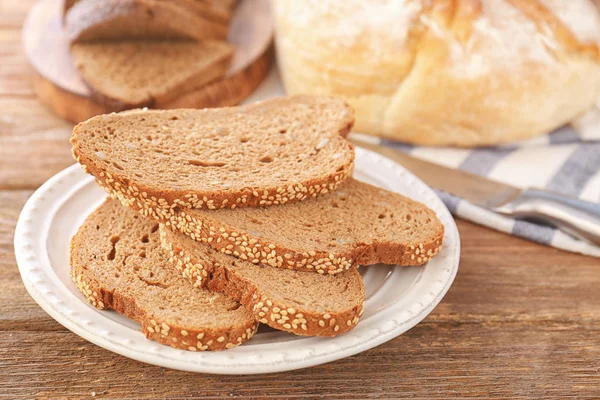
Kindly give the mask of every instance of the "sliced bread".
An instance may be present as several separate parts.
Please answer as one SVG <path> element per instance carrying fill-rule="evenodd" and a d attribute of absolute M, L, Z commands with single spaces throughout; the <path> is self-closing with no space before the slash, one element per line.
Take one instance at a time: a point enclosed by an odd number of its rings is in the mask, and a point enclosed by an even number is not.
<path fill-rule="evenodd" d="M 365 294 L 362 278 L 356 269 L 352 269 L 336 276 L 320 276 L 316 274 L 256 265 L 221 253 L 186 236 L 160 227 L 162 245 L 169 251 L 171 260 L 189 281 L 196 287 L 207 287 L 212 290 L 225 294 L 238 301 L 254 314 L 259 321 L 277 329 L 300 335 L 317 336 L 335 336 L 348 331 L 355 327 L 362 313 Z"/>
<path fill-rule="evenodd" d="M 192 209 L 181 209 L 164 224 L 170 228 L 181 232 L 226 254 L 230 254 L 253 263 L 327 274 L 337 274 L 356 264 L 365 265 L 380 263 L 408 266 L 424 264 L 437 254 L 442 244 L 445 229 L 432 210 L 420 203 L 403 196 L 350 178 L 335 192 L 304 202 L 260 209 L 248 209 L 211 211 Z"/>
<path fill-rule="evenodd" d="M 127 41 L 104 41 L 75 43 L 70 47 L 75 65 L 95 100 L 116 110 L 146 106 L 151 107 L 157 104 L 165 103 L 183 93 L 191 91 L 205 84 L 224 76 L 227 71 L 233 52 L 233 47 L 225 42 L 209 41 L 131 40 Z"/>
<path fill-rule="evenodd" d="M 70 252 L 71 276 L 76 286 L 91 304 L 100 309 L 112 309 L 140 323 L 142 331 L 148 338 L 173 347 L 186 350 L 220 350 L 236 346 L 251 338 L 257 328 L 255 318 L 247 309 L 225 295 L 191 287 L 169 263 L 168 258 L 161 248 L 157 223 L 144 218 L 113 200 L 108 200 L 87 218 L 71 241 Z"/>
<path fill-rule="evenodd" d="M 77 125 L 71 138 L 74 156 L 87 172 L 95 176 L 99 184 L 124 204 L 140 211 L 145 215 L 164 221 L 174 216 L 178 208 L 228 209 L 265 206 L 295 202 L 325 194 L 333 190 L 352 173 L 354 158 L 354 147 L 341 136 L 347 134 L 353 123 L 353 110 L 341 100 L 325 97 L 298 96 L 279 98 L 237 107 L 196 110 L 137 110 L 95 117 Z"/>
<path fill-rule="evenodd" d="M 68 40 L 72 42 L 79 41 L 116 40 L 136 38 L 140 39 L 187 39 L 202 40 L 211 39 L 226 40 L 228 31 L 227 25 L 204 18 L 193 12 L 189 11 L 172 1 L 156 0 L 79 0 L 67 10 L 65 27 Z"/>
<path fill-rule="evenodd" d="M 213 22 L 228 25 L 231 21 L 234 9 L 233 7 L 229 7 L 225 4 L 220 4 L 220 1 L 180 0 L 161 0 L 164 1 L 171 1 L 183 8 Z"/>

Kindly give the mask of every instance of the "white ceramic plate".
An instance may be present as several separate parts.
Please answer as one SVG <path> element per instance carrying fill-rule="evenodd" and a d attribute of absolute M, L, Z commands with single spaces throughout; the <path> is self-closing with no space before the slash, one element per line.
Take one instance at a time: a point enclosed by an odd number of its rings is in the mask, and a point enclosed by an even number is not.
<path fill-rule="evenodd" d="M 89 305 L 70 281 L 68 248 L 70 239 L 84 219 L 104 200 L 105 194 L 77 165 L 73 165 L 52 178 L 33 194 L 20 215 L 15 234 L 15 251 L 22 279 L 29 293 L 47 313 L 68 329 L 99 346 L 127 357 L 155 365 L 189 371 L 223 374 L 249 374 L 279 372 L 312 366 L 343 358 L 369 349 L 396 337 L 414 326 L 431 312 L 448 290 L 457 272 L 460 250 L 459 238 L 455 223 L 442 202 L 430 188 L 400 166 L 374 153 L 357 148 L 355 174 L 358 179 L 404 194 L 424 203 L 435 211 L 445 227 L 444 245 L 436 257 L 423 267 L 405 267 L 383 266 L 361 267 L 367 294 L 364 315 L 354 330 L 335 338 L 308 338 L 262 328 L 248 343 L 236 348 L 220 352 L 190 352 L 174 349 L 146 339 L 139 329 L 138 324 L 112 311 L 100 311 Z"/>

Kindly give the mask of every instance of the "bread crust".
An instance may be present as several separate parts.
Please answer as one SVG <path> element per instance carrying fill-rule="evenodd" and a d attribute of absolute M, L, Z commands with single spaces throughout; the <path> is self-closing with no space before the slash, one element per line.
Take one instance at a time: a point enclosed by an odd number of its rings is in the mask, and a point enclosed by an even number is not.
<path fill-rule="evenodd" d="M 276 329 L 304 336 L 320 336 L 331 337 L 340 335 L 354 328 L 363 314 L 365 295 L 364 287 L 360 275 L 356 269 L 347 271 L 355 280 L 360 281 L 361 290 L 356 299 L 355 305 L 341 312 L 335 312 L 328 310 L 318 313 L 303 309 L 296 305 L 285 304 L 262 293 L 254 282 L 237 273 L 235 268 L 230 268 L 218 262 L 208 262 L 195 259 L 193 254 L 185 250 L 177 240 L 177 235 L 161 225 L 160 232 L 162 245 L 168 253 L 171 261 L 182 273 L 184 277 L 197 287 L 206 287 L 214 291 L 225 294 L 237 301 L 253 313 L 258 321 Z"/>
<path fill-rule="evenodd" d="M 600 96 L 600 15 L 590 0 L 557 1 L 549 0 L 383 1 L 375 3 L 363 0 L 321 2 L 316 0 L 276 0 L 273 7 L 276 20 L 278 62 L 287 93 L 327 94 L 342 97 L 357 110 L 356 130 L 390 139 L 424 145 L 486 146 L 523 140 L 550 132 L 590 109 Z"/>
<path fill-rule="evenodd" d="M 102 281 L 102 277 L 95 274 L 93 269 L 82 263 L 77 256 L 78 250 L 90 245 L 87 239 L 87 233 L 86 225 L 93 222 L 94 214 L 92 214 L 80 228 L 71 241 L 70 246 L 70 277 L 77 288 L 91 305 L 101 310 L 112 309 L 139 323 L 142 331 L 148 339 L 179 349 L 193 351 L 210 351 L 227 349 L 237 346 L 250 339 L 258 329 L 258 323 L 252 318 L 248 318 L 245 323 L 221 329 L 216 329 L 208 326 L 201 329 L 196 329 L 184 326 L 179 326 L 160 318 L 153 314 L 153 310 L 141 308 L 135 299 L 129 295 L 120 287 L 109 288 Z M 98 208 L 108 207 L 113 200 L 109 200 Z M 165 268 L 169 268 L 167 258 L 165 254 Z M 182 284 L 187 284 L 182 280 Z"/>

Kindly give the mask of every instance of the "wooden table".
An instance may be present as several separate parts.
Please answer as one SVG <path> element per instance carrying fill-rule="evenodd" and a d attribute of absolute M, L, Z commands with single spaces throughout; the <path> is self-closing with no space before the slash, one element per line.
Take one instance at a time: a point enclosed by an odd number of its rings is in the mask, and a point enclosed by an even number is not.
<path fill-rule="evenodd" d="M 87 342 L 64 328 L 47 315 L 27 294 L 19 276 L 13 250 L 13 231 L 21 208 L 34 189 L 55 173 L 73 163 L 68 142 L 71 126 L 54 116 L 37 101 L 29 83 L 30 74 L 21 50 L 20 27 L 32 0 L 0 0 L 0 398 L 167 398 L 197 397 L 214 398 L 366 398 L 515 397 L 600 398 L 600 261 L 537 245 L 462 221 L 457 221 L 463 244 L 461 266 L 454 285 L 437 309 L 420 324 L 402 336 L 367 352 L 322 366 L 287 373 L 253 376 L 222 376 L 185 373 L 147 365 L 121 357 Z"/>

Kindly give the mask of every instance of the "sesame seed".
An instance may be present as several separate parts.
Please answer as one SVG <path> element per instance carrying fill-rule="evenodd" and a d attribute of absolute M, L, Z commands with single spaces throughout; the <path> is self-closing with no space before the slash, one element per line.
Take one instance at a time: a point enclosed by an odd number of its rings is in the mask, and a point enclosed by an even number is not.
<path fill-rule="evenodd" d="M 220 337 L 216 340 L 219 342 L 223 342 L 225 339 L 225 337 L 223 336 Z"/>

